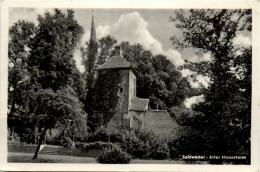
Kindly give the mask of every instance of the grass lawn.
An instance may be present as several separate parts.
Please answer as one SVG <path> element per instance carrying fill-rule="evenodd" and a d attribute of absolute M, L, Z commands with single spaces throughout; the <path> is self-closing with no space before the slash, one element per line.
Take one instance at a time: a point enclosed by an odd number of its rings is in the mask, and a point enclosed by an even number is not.
<path fill-rule="evenodd" d="M 34 160 L 32 160 L 32 158 L 34 154 L 30 153 L 19 153 L 9 152 L 8 155 L 8 162 L 11 163 L 97 163 L 95 158 L 89 157 L 78 157 L 74 156 L 56 155 L 48 155 L 40 154 L 38 155 L 38 159 Z M 144 160 L 134 159 L 129 163 L 134 164 L 181 164 L 184 162 L 180 161 L 162 160 Z"/>
<path fill-rule="evenodd" d="M 74 148 L 76 149 L 72 149 L 60 146 L 50 145 L 45 145 L 41 151 L 40 150 L 39 155 L 63 155 L 67 156 L 84 157 L 90 157 L 95 158 L 99 156 L 101 154 L 102 150 L 100 149 L 92 149 L 87 151 L 80 149 Z M 8 152 L 21 153 L 31 153 L 31 154 L 35 153 L 36 147 L 36 145 L 8 145 Z"/>
<path fill-rule="evenodd" d="M 20 153 L 8 152 L 8 162 L 11 163 L 13 162 L 18 163 L 26 163 L 24 162 L 31 163 L 97 163 L 95 159 L 96 158 L 86 157 L 77 157 L 73 156 L 57 155 L 49 155 L 39 154 L 37 159 L 35 160 L 32 159 L 32 158 L 34 154 L 30 153 Z"/>
<path fill-rule="evenodd" d="M 43 150 L 39 152 L 38 158 L 36 160 L 32 160 L 36 146 L 34 145 L 8 145 L 8 162 L 11 163 L 97 163 L 96 161 L 96 157 L 100 154 L 101 150 L 94 150 L 84 151 L 80 149 L 73 149 L 65 148 L 60 146 L 46 145 L 43 149 Z M 184 161 L 162 160 L 146 160 L 134 159 L 129 163 L 134 164 L 182 164 L 183 162 Z"/>

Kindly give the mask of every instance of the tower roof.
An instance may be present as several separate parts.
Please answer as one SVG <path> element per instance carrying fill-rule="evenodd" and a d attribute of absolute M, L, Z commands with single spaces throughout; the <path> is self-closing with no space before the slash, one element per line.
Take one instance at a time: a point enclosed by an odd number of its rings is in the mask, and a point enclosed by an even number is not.
<path fill-rule="evenodd" d="M 131 68 L 131 64 L 128 62 L 122 57 L 118 55 L 117 55 L 115 56 L 114 56 L 108 59 L 105 63 L 98 67 L 98 69 L 118 69 L 127 68 Z"/>
<path fill-rule="evenodd" d="M 96 36 L 96 32 L 94 22 L 94 18 L 92 13 L 92 17 L 91 30 L 90 37 L 90 41 L 92 41 L 96 42 L 97 41 Z"/>

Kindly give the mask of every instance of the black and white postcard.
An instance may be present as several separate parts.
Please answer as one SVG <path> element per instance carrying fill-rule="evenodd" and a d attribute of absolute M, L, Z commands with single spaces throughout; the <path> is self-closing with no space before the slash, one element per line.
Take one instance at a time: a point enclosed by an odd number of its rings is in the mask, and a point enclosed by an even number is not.
<path fill-rule="evenodd" d="M 259 1 L 231 1 L 227 2 L 207 1 L 160 1 L 53 1 L 3 1 L 1 17 L 1 131 L 1 161 L 0 170 L 89 170 L 136 171 L 140 170 L 157 171 L 256 171 L 258 158 L 259 72 Z"/>

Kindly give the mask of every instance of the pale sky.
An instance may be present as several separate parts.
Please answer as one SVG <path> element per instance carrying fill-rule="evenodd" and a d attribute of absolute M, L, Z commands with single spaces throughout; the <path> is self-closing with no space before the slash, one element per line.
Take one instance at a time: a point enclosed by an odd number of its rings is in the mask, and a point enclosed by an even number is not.
<path fill-rule="evenodd" d="M 170 9 L 98 9 L 93 9 L 93 13 L 94 17 L 97 36 L 98 40 L 104 36 L 109 35 L 116 37 L 119 43 L 123 41 L 128 41 L 132 44 L 136 43 L 140 43 L 146 50 L 150 50 L 154 55 L 161 54 L 165 55 L 176 67 L 185 64 L 184 60 L 195 62 L 202 61 L 211 60 L 209 53 L 199 56 L 195 55 L 193 51 L 189 50 L 184 51 L 176 50 L 171 43 L 170 37 L 174 35 L 180 36 L 180 32 L 175 26 L 173 22 L 169 22 L 170 18 L 168 18 L 174 14 L 174 10 Z M 37 16 L 42 15 L 47 11 L 52 13 L 54 9 L 38 8 L 11 8 L 9 11 L 9 26 L 11 26 L 20 19 L 33 22 L 37 25 Z M 80 46 L 84 45 L 85 42 L 89 40 L 91 23 L 92 9 L 74 9 L 75 13 L 75 18 L 83 28 L 85 32 L 81 41 Z M 234 44 L 245 46 L 251 45 L 251 39 L 249 35 L 238 34 L 234 40 Z M 190 81 L 190 84 L 194 87 L 198 87 L 201 82 L 206 88 L 208 84 L 208 78 L 198 74 L 197 78 L 197 82 Z M 81 63 L 81 55 L 78 47 L 73 55 L 77 66 L 80 71 L 84 71 L 84 67 Z M 184 77 L 188 77 L 190 75 L 195 73 L 187 69 L 186 69 L 181 71 Z M 189 107 L 192 102 L 196 102 L 195 99 L 187 102 L 187 107 Z"/>
<path fill-rule="evenodd" d="M 147 22 L 147 29 L 152 33 L 153 37 L 159 40 L 162 44 L 165 49 L 172 47 L 169 37 L 178 31 L 174 28 L 174 24 L 171 22 L 169 22 L 169 17 L 174 14 L 174 10 L 170 10 L 150 9 L 149 10 L 145 9 L 93 9 L 93 14 L 94 16 L 96 28 L 100 26 L 112 25 L 117 22 L 120 17 L 124 14 L 129 14 L 135 12 L 139 13 L 142 18 Z M 15 10 L 13 7 L 10 11 L 10 20 L 9 26 L 10 26 L 19 19 L 24 19 L 30 21 L 37 22 L 37 15 L 42 14 L 48 9 L 25 8 L 16 8 Z M 84 29 L 86 31 L 90 31 L 91 16 L 92 12 L 91 11 L 92 9 L 75 9 L 75 18 Z"/>
<path fill-rule="evenodd" d="M 210 60 L 210 54 L 205 54 L 201 56 L 196 56 L 193 51 L 189 50 L 184 51 L 176 50 L 171 43 L 170 37 L 174 35 L 180 35 L 180 31 L 175 28 L 174 22 L 169 22 L 170 18 L 168 18 L 174 14 L 174 9 L 93 9 L 93 12 L 98 40 L 104 36 L 110 35 L 115 37 L 119 43 L 123 41 L 128 41 L 133 44 L 135 43 L 139 43 L 146 49 L 151 51 L 154 55 L 161 54 L 165 55 L 171 62 L 177 66 L 183 65 L 185 60 L 194 61 L 192 62 L 199 61 Z M 9 27 L 11 25 L 20 19 L 31 21 L 37 24 L 37 15 L 43 15 L 46 11 L 53 12 L 53 9 L 39 8 L 11 8 L 9 14 Z M 82 46 L 85 42 L 89 40 L 92 10 L 92 9 L 81 9 L 74 9 L 75 13 L 75 18 L 84 29 L 85 33 L 81 41 Z M 234 42 L 238 44 L 244 44 L 251 45 L 251 38 L 241 34 L 237 36 Z M 79 62 L 79 49 L 75 53 L 75 59 Z M 77 63 L 80 70 L 83 70 L 81 65 Z"/>
<path fill-rule="evenodd" d="M 93 9 L 93 13 L 94 17 L 97 34 L 97 38 L 99 39 L 109 34 L 113 36 L 117 39 L 119 43 L 123 41 L 128 41 L 133 44 L 135 43 L 139 43 L 144 46 L 144 48 L 151 51 L 154 55 L 161 54 L 165 55 L 177 66 L 184 64 L 184 59 L 189 58 L 193 55 L 189 51 L 185 52 L 181 52 L 174 49 L 169 38 L 174 35 L 179 34 L 179 31 L 175 28 L 174 23 L 168 21 L 171 19 L 169 17 L 174 14 L 174 10 L 164 9 L 163 10 L 157 9 Z M 31 21 L 37 24 L 37 16 L 42 15 L 47 11 L 52 12 L 54 9 L 34 8 L 11 8 L 9 14 L 9 26 L 16 22 L 20 19 Z M 84 29 L 85 33 L 81 41 L 82 46 L 87 40 L 89 40 L 92 9 L 75 9 L 75 18 Z M 79 51 L 75 51 L 75 56 L 78 63 L 79 61 L 77 56 L 80 56 Z M 80 65 L 81 64 L 77 63 L 81 71 Z"/>

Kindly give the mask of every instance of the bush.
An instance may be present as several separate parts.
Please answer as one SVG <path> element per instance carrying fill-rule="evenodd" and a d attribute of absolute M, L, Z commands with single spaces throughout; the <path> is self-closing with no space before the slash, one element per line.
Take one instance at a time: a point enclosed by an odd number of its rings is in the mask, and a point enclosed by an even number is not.
<path fill-rule="evenodd" d="M 119 147 L 114 145 L 111 149 L 109 148 L 104 150 L 101 154 L 97 159 L 97 160 L 99 163 L 110 164 L 128 164 L 130 162 L 131 158 L 132 157 L 125 152 Z"/>
<path fill-rule="evenodd" d="M 86 142 L 97 142 L 99 141 L 104 142 L 108 142 L 109 137 L 105 129 L 101 129 L 101 130 L 97 132 L 92 135 L 91 135 L 87 138 Z"/>
<path fill-rule="evenodd" d="M 55 137 L 51 139 L 46 140 L 46 144 L 53 145 L 62 146 L 67 147 L 67 143 L 63 135 L 59 135 L 58 137 Z"/>
<path fill-rule="evenodd" d="M 113 143 L 105 142 L 97 142 L 87 143 L 83 143 L 77 142 L 79 143 L 75 143 L 75 147 L 78 148 L 82 149 L 83 150 L 87 151 L 91 149 L 104 149 L 109 148 L 114 146 L 114 144 Z"/>
<path fill-rule="evenodd" d="M 123 142 L 123 136 L 120 132 L 116 131 L 111 131 L 110 130 L 111 134 L 107 134 L 109 133 L 108 130 L 104 129 L 102 129 L 100 130 L 94 134 L 90 136 L 86 139 L 86 142 L 97 142 L 99 141 L 104 142 L 108 142 L 109 140 L 109 136 L 110 138 L 110 142 L 114 143 L 119 142 Z"/>
<path fill-rule="evenodd" d="M 149 145 L 145 144 L 146 143 L 142 141 L 135 137 L 132 138 L 121 144 L 122 149 L 124 150 L 131 155 L 132 155 L 133 158 L 145 159 L 149 159 L 149 153 L 147 152 L 151 151 L 149 149 Z"/>
<path fill-rule="evenodd" d="M 113 146 L 113 143 L 105 142 L 95 142 L 91 143 L 88 143 L 84 144 L 83 148 L 84 150 L 95 149 L 106 149 Z"/>
<path fill-rule="evenodd" d="M 125 142 L 121 144 L 121 146 L 123 149 L 124 150 L 135 158 L 144 159 L 168 159 L 169 157 L 169 151 L 168 146 L 166 141 L 159 138 L 155 135 L 154 134 L 154 133 L 142 131 L 141 132 L 137 131 L 136 131 L 133 136 Z"/>
<path fill-rule="evenodd" d="M 168 142 L 168 146 L 170 151 L 170 158 L 175 160 L 180 159 L 182 159 L 182 155 L 207 155 L 205 156 L 211 155 L 215 155 L 217 154 L 213 154 L 208 151 L 210 146 L 212 146 L 207 143 L 207 140 L 202 137 L 203 136 L 196 133 L 191 133 L 190 136 L 182 136 L 178 138 Z M 183 160 L 188 163 L 196 162 L 198 160 L 192 160 L 194 159 L 190 160 Z M 191 146 L 190 147 L 191 143 L 196 143 Z"/>
<path fill-rule="evenodd" d="M 170 155 L 169 154 L 169 149 L 167 144 L 166 143 L 162 143 L 158 144 L 159 143 L 152 145 L 151 151 L 149 157 L 152 159 L 169 159 Z"/>

